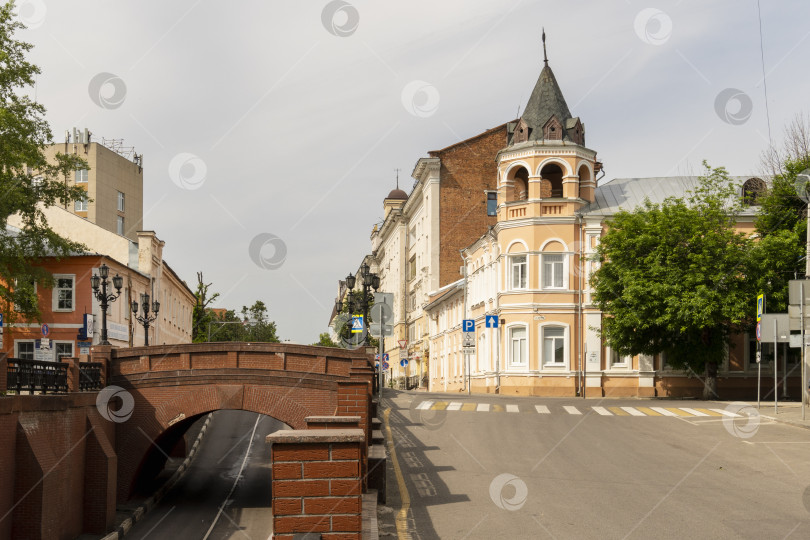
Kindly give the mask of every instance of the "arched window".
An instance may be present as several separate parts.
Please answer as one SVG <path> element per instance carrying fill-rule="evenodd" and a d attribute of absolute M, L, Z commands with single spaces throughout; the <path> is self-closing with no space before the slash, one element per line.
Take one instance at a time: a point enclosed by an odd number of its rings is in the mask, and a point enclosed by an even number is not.
<path fill-rule="evenodd" d="M 560 166 L 551 162 L 541 170 L 541 197 L 555 197 L 559 198 L 563 196 L 562 180 L 563 172 Z"/>
<path fill-rule="evenodd" d="M 767 188 L 765 182 L 758 178 L 749 178 L 743 185 L 742 201 L 745 206 L 758 206 L 758 198 L 763 195 Z"/>
<path fill-rule="evenodd" d="M 589 183 L 591 179 L 590 171 L 587 166 L 582 165 L 578 171 L 579 181 L 579 197 L 585 199 L 588 197 L 583 196 L 583 184 Z"/>
<path fill-rule="evenodd" d="M 506 202 L 526 200 L 528 197 L 528 180 L 529 174 L 526 168 L 522 166 L 519 166 L 510 170 L 507 177 L 507 181 L 511 181 L 512 185 L 511 190 L 507 188 L 506 198 Z"/>

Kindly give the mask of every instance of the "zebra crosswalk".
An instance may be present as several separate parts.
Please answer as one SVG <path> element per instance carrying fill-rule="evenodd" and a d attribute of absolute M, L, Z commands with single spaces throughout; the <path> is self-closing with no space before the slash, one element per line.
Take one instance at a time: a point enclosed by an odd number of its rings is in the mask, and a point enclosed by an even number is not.
<path fill-rule="evenodd" d="M 416 405 L 417 410 L 472 412 L 488 412 L 527 413 L 544 415 L 555 414 L 563 414 L 575 416 L 592 412 L 602 416 L 662 417 L 679 417 L 686 418 L 709 417 L 738 417 L 742 415 L 720 408 L 640 406 L 605 406 L 563 405 L 559 406 L 537 405 L 507 403 L 503 405 L 499 404 L 433 400 L 425 400 Z"/>

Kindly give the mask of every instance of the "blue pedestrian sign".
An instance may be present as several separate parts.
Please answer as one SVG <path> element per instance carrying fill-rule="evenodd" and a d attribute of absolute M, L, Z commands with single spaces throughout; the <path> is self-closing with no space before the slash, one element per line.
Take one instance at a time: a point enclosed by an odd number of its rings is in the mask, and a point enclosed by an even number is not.
<path fill-rule="evenodd" d="M 408 359 L 402 359 L 400 362 L 400 364 L 402 367 L 406 367 L 408 364 Z"/>
<path fill-rule="evenodd" d="M 364 319 L 363 315 L 356 315 L 352 317 L 352 333 L 363 333 L 364 329 Z"/>
<path fill-rule="evenodd" d="M 486 315 L 485 320 L 486 329 L 487 328 L 498 328 L 498 316 L 496 315 Z"/>
<path fill-rule="evenodd" d="M 475 330 L 475 321 L 472 319 L 465 319 L 464 321 L 463 319 L 462 330 L 464 332 L 474 332 Z"/>

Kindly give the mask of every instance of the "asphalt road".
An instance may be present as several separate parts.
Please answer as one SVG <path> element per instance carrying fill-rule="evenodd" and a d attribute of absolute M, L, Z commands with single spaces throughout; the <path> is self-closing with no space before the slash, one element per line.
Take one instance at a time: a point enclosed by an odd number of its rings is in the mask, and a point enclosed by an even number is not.
<path fill-rule="evenodd" d="M 270 417 L 242 411 L 219 411 L 214 414 L 196 459 L 182 478 L 166 496 L 126 536 L 127 540 L 172 540 L 199 539 L 211 540 L 242 539 L 265 540 L 270 537 L 272 529 L 270 454 L 265 436 L 285 426 Z"/>
<path fill-rule="evenodd" d="M 719 539 L 810 538 L 810 431 L 757 418 L 750 410 L 739 411 L 740 417 L 725 416 L 710 409 L 735 410 L 722 402 L 520 398 L 501 396 L 442 395 L 387 391 L 380 410 L 391 409 L 388 414 L 399 473 L 389 459 L 388 505 L 395 511 L 382 517 L 381 530 L 392 534 L 398 512 L 401 519 L 400 531 L 415 539 L 531 538 L 572 539 Z M 401 497 L 397 476 L 407 485 L 407 495 Z M 431 406 L 420 405 L 429 399 L 435 402 Z"/>

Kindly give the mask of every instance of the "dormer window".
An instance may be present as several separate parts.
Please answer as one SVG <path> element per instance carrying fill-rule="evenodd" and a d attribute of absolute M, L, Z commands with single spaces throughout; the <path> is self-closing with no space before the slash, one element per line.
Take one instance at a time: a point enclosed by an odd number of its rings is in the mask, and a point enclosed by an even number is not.
<path fill-rule="evenodd" d="M 555 116 L 552 116 L 548 121 L 544 127 L 544 139 L 549 140 L 562 140 L 563 134 L 562 126 Z"/>

